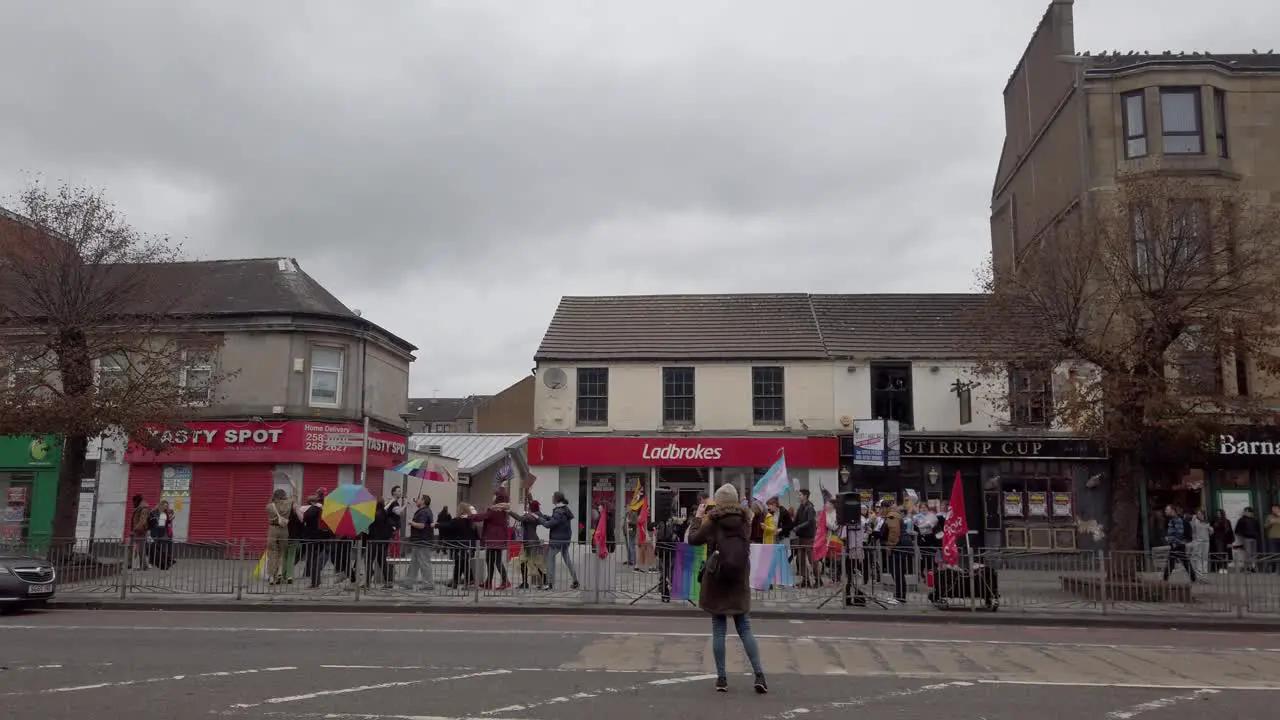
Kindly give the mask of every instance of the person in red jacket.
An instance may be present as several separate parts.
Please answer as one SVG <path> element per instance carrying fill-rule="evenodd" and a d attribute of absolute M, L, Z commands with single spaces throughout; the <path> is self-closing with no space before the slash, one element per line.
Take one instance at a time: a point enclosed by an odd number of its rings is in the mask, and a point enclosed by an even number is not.
<path fill-rule="evenodd" d="M 482 587 L 486 589 L 506 590 L 510 587 L 504 559 L 504 554 L 509 542 L 508 521 L 510 509 L 508 492 L 504 489 L 500 489 L 495 492 L 493 502 L 489 508 L 473 515 L 470 520 L 481 525 L 480 534 L 480 541 L 485 550 L 487 569 L 487 580 Z M 495 587 L 494 582 L 495 569 L 500 574 L 501 584 Z"/>

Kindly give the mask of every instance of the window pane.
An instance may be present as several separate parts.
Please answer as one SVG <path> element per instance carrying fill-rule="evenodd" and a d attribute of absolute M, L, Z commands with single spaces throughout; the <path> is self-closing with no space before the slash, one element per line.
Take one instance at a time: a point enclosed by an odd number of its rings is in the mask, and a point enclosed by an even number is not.
<path fill-rule="evenodd" d="M 318 403 L 338 404 L 338 388 L 339 374 L 335 372 L 322 370 L 313 370 L 312 375 L 311 402 Z"/>
<path fill-rule="evenodd" d="M 1198 115 L 1197 99 L 1198 93 L 1194 91 L 1166 91 L 1161 94 L 1161 104 L 1163 127 L 1164 133 L 1177 132 L 1197 132 L 1200 127 L 1200 119 Z"/>
<path fill-rule="evenodd" d="M 1165 135 L 1162 140 L 1165 154 L 1191 154 L 1200 153 L 1202 150 L 1201 138 L 1196 135 L 1177 135 L 1173 136 Z"/>
<path fill-rule="evenodd" d="M 1147 141 L 1145 137 L 1126 140 L 1126 151 L 1127 157 L 1133 158 L 1147 155 Z"/>
<path fill-rule="evenodd" d="M 336 348 L 322 347 L 314 347 L 312 350 L 312 367 L 337 370 L 341 369 L 342 355 L 341 351 Z"/>
<path fill-rule="evenodd" d="M 1127 137 L 1133 138 L 1145 135 L 1145 119 L 1143 94 L 1137 94 L 1127 95 L 1124 99 L 1124 108 Z"/>

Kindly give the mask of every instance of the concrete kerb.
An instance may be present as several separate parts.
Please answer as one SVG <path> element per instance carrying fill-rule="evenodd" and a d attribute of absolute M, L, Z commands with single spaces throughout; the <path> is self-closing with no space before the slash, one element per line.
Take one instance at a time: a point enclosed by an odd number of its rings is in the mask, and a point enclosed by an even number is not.
<path fill-rule="evenodd" d="M 661 618 L 668 617 L 706 617 L 705 611 L 691 607 L 660 610 L 622 606 L 543 605 L 539 606 L 491 604 L 433 605 L 418 603 L 252 602 L 175 601 L 97 599 L 93 600 L 54 600 L 49 603 L 50 610 L 96 610 L 166 612 L 379 614 L 464 615 L 518 614 L 523 615 L 588 615 L 602 617 Z M 858 610 L 843 614 L 801 610 L 758 609 L 752 612 L 753 618 L 858 623 L 892 623 L 918 625 L 944 625 L 1089 628 L 1108 627 L 1127 629 L 1245 632 L 1280 632 L 1280 619 L 1092 615 L 967 612 L 941 613 L 906 613 Z"/>

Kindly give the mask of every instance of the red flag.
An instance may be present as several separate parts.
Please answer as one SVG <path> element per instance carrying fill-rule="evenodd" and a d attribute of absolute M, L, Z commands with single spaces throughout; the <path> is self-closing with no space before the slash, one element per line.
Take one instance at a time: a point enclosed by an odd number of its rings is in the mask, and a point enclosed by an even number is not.
<path fill-rule="evenodd" d="M 946 565 L 954 566 L 959 564 L 959 557 L 958 540 L 967 535 L 968 529 L 961 478 L 961 474 L 957 470 L 950 501 L 950 514 L 945 523 L 942 546 L 942 554 L 943 560 Z"/>
<path fill-rule="evenodd" d="M 819 562 L 823 560 L 827 555 L 830 549 L 830 533 L 828 528 L 826 508 L 824 504 L 823 508 L 817 511 L 818 530 L 815 535 L 813 551 L 813 559 Z"/>
<path fill-rule="evenodd" d="M 638 513 L 637 524 L 637 537 L 639 546 L 647 543 L 647 530 L 646 528 L 649 517 L 648 503 L 647 498 L 642 500 Z"/>
<path fill-rule="evenodd" d="M 596 546 L 597 552 L 600 558 L 607 558 L 608 554 L 606 522 L 607 510 L 602 506 L 599 513 L 598 523 L 593 541 Z"/>

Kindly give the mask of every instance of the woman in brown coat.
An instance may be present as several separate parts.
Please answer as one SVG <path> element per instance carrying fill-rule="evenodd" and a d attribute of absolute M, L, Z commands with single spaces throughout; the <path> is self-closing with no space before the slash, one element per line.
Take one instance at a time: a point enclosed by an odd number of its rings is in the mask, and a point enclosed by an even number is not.
<path fill-rule="evenodd" d="M 718 553 L 724 558 L 736 559 L 721 562 L 728 564 L 741 561 L 745 556 L 745 566 L 730 574 L 707 571 L 706 564 L 701 570 L 700 608 L 712 615 L 713 653 L 717 671 L 716 691 L 727 692 L 727 679 L 725 667 L 725 646 L 728 616 L 733 616 L 737 632 L 754 673 L 754 687 L 757 693 L 766 694 L 767 687 L 756 640 L 751 630 L 749 618 L 750 606 L 750 538 L 751 519 L 749 512 L 741 507 L 738 492 L 732 484 L 724 484 L 715 492 L 713 504 L 704 500 L 691 524 L 689 543 L 693 545 L 706 545 L 709 562 Z"/>

